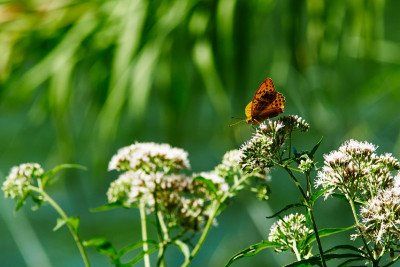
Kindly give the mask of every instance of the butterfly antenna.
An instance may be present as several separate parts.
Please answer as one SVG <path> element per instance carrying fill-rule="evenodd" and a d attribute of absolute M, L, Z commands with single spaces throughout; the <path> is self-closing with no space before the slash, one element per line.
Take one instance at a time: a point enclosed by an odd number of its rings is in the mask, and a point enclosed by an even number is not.
<path fill-rule="evenodd" d="M 232 127 L 246 121 L 246 119 L 240 119 L 240 120 L 229 125 L 229 127 Z"/>

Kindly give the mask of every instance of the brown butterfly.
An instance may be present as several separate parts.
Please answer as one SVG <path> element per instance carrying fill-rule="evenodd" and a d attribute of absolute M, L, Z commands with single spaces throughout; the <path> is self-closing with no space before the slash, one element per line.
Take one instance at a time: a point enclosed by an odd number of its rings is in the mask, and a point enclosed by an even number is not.
<path fill-rule="evenodd" d="M 245 109 L 246 121 L 248 124 L 252 124 L 256 125 L 269 118 L 274 117 L 284 112 L 285 104 L 285 97 L 280 93 L 275 90 L 274 84 L 272 78 L 266 78 L 261 84 L 255 93 L 252 99 Z"/>

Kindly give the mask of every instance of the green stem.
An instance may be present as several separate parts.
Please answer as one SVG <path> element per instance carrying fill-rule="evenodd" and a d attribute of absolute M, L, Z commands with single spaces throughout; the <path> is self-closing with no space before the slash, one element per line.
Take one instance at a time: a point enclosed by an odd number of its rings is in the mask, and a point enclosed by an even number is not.
<path fill-rule="evenodd" d="M 185 261 L 182 265 L 182 267 L 186 267 L 190 264 L 193 259 L 197 254 L 202 246 L 209 232 L 214 221 L 215 216 L 216 216 L 221 203 L 219 200 L 214 200 L 211 207 L 211 212 L 206 224 L 200 237 L 196 245 L 190 254 L 189 258 L 185 260 Z"/>
<path fill-rule="evenodd" d="M 236 191 L 239 186 L 248 179 L 252 175 L 244 175 L 241 179 L 237 180 L 232 186 L 228 192 L 227 192 L 220 198 L 215 199 L 211 205 L 211 210 L 210 215 L 205 226 L 201 235 L 197 243 L 194 248 L 191 252 L 189 258 L 185 259 L 185 260 L 181 267 L 185 267 L 189 266 L 194 257 L 196 256 L 203 244 L 210 230 L 216 216 L 217 216 L 220 206 L 232 193 Z"/>
<path fill-rule="evenodd" d="M 292 249 L 296 257 L 297 261 L 301 261 L 302 259 L 300 254 L 297 248 L 297 245 L 295 240 L 294 240 L 292 245 Z"/>
<path fill-rule="evenodd" d="M 356 211 L 354 202 L 352 198 L 346 196 L 351 208 L 354 219 L 356 223 L 356 225 L 360 233 L 361 237 L 362 240 L 367 251 L 371 261 L 372 261 L 373 266 L 377 266 L 376 263 L 376 261 L 371 250 L 370 249 L 367 243 L 360 225 Z"/>
<path fill-rule="evenodd" d="M 167 227 L 164 220 L 162 212 L 158 210 L 157 206 L 156 209 L 157 227 L 159 228 L 160 236 L 161 241 L 160 248 L 158 255 L 157 266 L 161 267 L 165 266 L 165 262 L 164 255 L 165 257 L 166 246 L 170 243 L 170 239 Z"/>
<path fill-rule="evenodd" d="M 141 225 L 142 239 L 143 243 L 144 261 L 144 266 L 146 267 L 150 267 L 150 257 L 148 251 L 149 247 L 148 246 L 147 227 L 146 220 L 145 203 L 141 202 L 139 206 L 140 206 L 140 211 Z"/>
<path fill-rule="evenodd" d="M 307 204 L 308 210 L 308 212 L 312 221 L 314 234 L 315 234 L 319 252 L 320 254 L 322 266 L 325 267 L 327 266 L 326 263 L 322 246 L 319 235 L 317 226 L 316 224 L 312 206 L 309 203 L 309 196 L 311 196 L 310 192 L 304 192 L 304 190 L 299 182 L 296 177 L 289 168 L 286 167 L 284 168 L 292 179 L 295 184 L 298 188 L 304 200 Z M 308 180 L 310 178 L 306 176 Z M 308 185 L 309 181 L 307 181 Z"/>
<path fill-rule="evenodd" d="M 310 205 L 308 208 L 308 212 L 310 216 L 313 226 L 313 230 L 315 234 L 316 239 L 318 246 L 319 251 L 321 259 L 321 264 L 322 262 L 323 267 L 327 267 L 326 262 L 323 250 L 322 245 L 318 231 L 318 230 L 315 219 L 313 209 Z"/>
<path fill-rule="evenodd" d="M 49 203 L 59 215 L 63 221 L 65 221 L 68 228 L 78 248 L 84 264 L 84 266 L 89 267 L 90 263 L 88 257 L 81 240 L 80 239 L 77 232 L 75 230 L 68 222 L 69 217 L 67 215 L 63 209 L 43 190 L 39 188 L 31 186 L 30 185 L 30 189 L 35 192 L 39 193 L 43 198 L 43 200 Z"/>

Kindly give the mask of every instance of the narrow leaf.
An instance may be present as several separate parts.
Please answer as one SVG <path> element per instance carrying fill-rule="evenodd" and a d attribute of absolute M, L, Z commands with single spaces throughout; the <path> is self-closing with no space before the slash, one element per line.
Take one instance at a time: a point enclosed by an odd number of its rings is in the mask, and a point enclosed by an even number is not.
<path fill-rule="evenodd" d="M 111 203 L 105 204 L 101 206 L 93 208 L 90 209 L 90 212 L 101 212 L 111 210 L 118 208 L 124 207 L 121 203 L 117 202 L 113 202 L 115 203 Z"/>
<path fill-rule="evenodd" d="M 42 183 L 44 187 L 50 180 L 54 178 L 57 173 L 63 170 L 68 169 L 75 169 L 86 170 L 88 169 L 84 166 L 77 164 L 61 164 L 46 172 L 43 176 Z"/>
<path fill-rule="evenodd" d="M 115 261 L 115 259 L 118 259 L 118 255 L 117 252 L 111 243 L 107 239 L 103 238 L 92 238 L 94 239 L 90 239 L 83 242 L 83 245 L 86 247 L 93 247 L 100 253 L 108 257 L 113 261 Z"/>
<path fill-rule="evenodd" d="M 226 267 L 230 266 L 232 263 L 241 258 L 245 257 L 249 257 L 253 256 L 266 249 L 273 248 L 279 245 L 273 242 L 263 241 L 262 242 L 252 245 L 249 247 L 241 251 L 233 256 L 225 266 Z"/>
<path fill-rule="evenodd" d="M 310 155 L 311 158 L 313 158 L 315 154 L 323 140 L 323 137 L 320 138 L 320 139 L 315 146 L 314 146 L 309 155 Z"/>
<path fill-rule="evenodd" d="M 338 265 L 338 267 L 342 267 L 349 266 L 346 264 L 353 263 L 359 261 L 366 260 L 363 258 L 356 258 L 352 259 L 349 259 L 345 261 Z M 363 266 L 363 264 L 359 264 L 356 266 Z M 352 266 L 354 266 L 353 264 Z"/>
<path fill-rule="evenodd" d="M 325 253 L 329 253 L 339 250 L 349 250 L 354 251 L 358 253 L 363 254 L 364 252 L 358 248 L 354 246 L 350 245 L 339 245 L 335 246 L 325 251 Z"/>
<path fill-rule="evenodd" d="M 353 229 L 355 227 L 353 224 L 352 226 L 339 228 L 328 228 L 319 230 L 318 233 L 320 238 L 326 237 L 343 232 Z M 315 233 L 310 233 L 312 234 L 309 234 L 305 242 L 306 245 L 308 245 L 315 241 L 316 240 Z"/>
<path fill-rule="evenodd" d="M 66 224 L 66 221 L 65 220 L 61 218 L 57 218 L 56 224 L 54 228 L 53 227 L 53 231 L 56 231 L 62 227 Z"/>
<path fill-rule="evenodd" d="M 329 189 L 321 189 L 313 193 L 313 195 L 312 195 L 310 200 L 312 205 L 313 204 L 320 198 L 320 197 L 324 195 L 324 193 Z"/>
<path fill-rule="evenodd" d="M 118 255 L 119 253 L 119 257 L 121 257 L 125 254 L 129 252 L 137 249 L 142 248 L 142 247 L 145 242 L 143 241 L 139 241 L 132 244 L 126 246 L 119 250 Z M 153 240 L 147 240 L 147 244 L 150 245 L 157 245 L 157 242 Z"/>
<path fill-rule="evenodd" d="M 300 267 L 317 265 L 321 266 L 321 260 L 319 255 L 306 259 L 298 261 L 297 261 L 285 266 L 286 267 Z M 346 259 L 353 258 L 362 259 L 363 257 L 357 254 L 345 253 L 347 254 L 324 254 L 324 259 L 327 261 L 334 259 Z"/>
<path fill-rule="evenodd" d="M 132 266 L 139 262 L 144 256 L 146 254 L 142 251 L 137 255 L 133 258 L 133 259 L 126 263 L 126 265 Z M 150 255 L 158 250 L 158 247 L 154 247 L 156 248 L 149 249 L 147 252 L 148 255 Z"/>
<path fill-rule="evenodd" d="M 299 203 L 293 203 L 295 204 L 290 204 L 286 206 L 285 207 L 274 214 L 270 216 L 265 217 L 268 219 L 269 219 L 273 218 L 281 214 L 281 213 L 286 211 L 292 208 L 301 207 L 306 207 L 306 205 Z"/>

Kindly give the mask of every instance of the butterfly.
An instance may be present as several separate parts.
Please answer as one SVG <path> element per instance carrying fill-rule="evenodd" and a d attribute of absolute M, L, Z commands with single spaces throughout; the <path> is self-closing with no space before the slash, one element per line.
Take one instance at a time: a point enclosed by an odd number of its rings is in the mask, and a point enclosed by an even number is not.
<path fill-rule="evenodd" d="M 272 78 L 266 78 L 261 84 L 255 93 L 252 99 L 248 104 L 245 109 L 246 123 L 255 125 L 259 124 L 266 119 L 274 117 L 284 112 L 285 104 L 285 97 L 280 93 L 276 91 Z"/>

